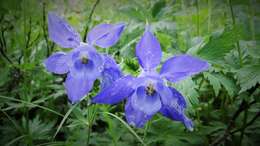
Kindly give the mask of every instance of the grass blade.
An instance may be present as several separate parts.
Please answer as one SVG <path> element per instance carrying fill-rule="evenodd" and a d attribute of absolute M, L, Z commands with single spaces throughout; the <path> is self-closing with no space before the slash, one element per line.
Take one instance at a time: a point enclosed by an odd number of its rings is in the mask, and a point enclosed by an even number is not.
<path fill-rule="evenodd" d="M 138 135 L 126 122 L 116 115 L 108 112 L 101 112 L 103 113 L 111 116 L 117 119 L 118 120 L 131 132 L 138 140 L 140 142 L 145 146 L 146 146 L 146 145 L 142 139 L 142 138 L 138 136 Z"/>
<path fill-rule="evenodd" d="M 22 100 L 21 100 L 14 98 L 4 96 L 0 95 L 0 98 L 6 99 L 14 101 L 23 103 L 30 106 L 34 106 L 48 111 L 60 116 L 63 117 L 63 115 L 49 108 L 42 106 L 29 102 Z"/>
<path fill-rule="evenodd" d="M 23 136 L 20 136 L 12 140 L 4 146 L 9 146 L 18 141 L 21 139 L 24 139 L 22 138 L 26 137 L 26 135 L 21 135 Z"/>
<path fill-rule="evenodd" d="M 61 122 L 58 127 L 58 128 L 55 133 L 53 137 L 53 139 L 54 139 L 60 130 L 62 126 L 70 114 L 76 106 L 78 104 L 76 104 L 72 106 L 67 112 L 63 118 Z"/>

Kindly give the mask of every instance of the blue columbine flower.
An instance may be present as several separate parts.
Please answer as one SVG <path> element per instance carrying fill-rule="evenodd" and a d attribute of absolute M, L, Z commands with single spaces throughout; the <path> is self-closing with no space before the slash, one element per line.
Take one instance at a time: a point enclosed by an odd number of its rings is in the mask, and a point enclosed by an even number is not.
<path fill-rule="evenodd" d="M 185 115 L 184 111 L 186 107 L 186 103 L 184 97 L 174 88 L 166 85 L 165 79 L 171 82 L 175 82 L 208 69 L 209 65 L 207 62 L 191 56 L 189 55 L 181 55 L 175 56 L 167 60 L 162 66 L 160 73 L 156 72 L 156 68 L 160 63 L 162 56 L 161 46 L 155 36 L 150 31 L 148 26 L 146 29 L 141 39 L 136 46 L 136 55 L 142 68 L 142 73 L 137 77 L 125 76 L 118 79 L 92 99 L 92 103 L 115 104 L 126 98 L 128 99 L 125 108 L 125 115 L 128 123 L 137 127 L 141 127 L 158 112 L 171 119 L 183 122 L 186 127 L 191 131 L 193 127 L 192 121 Z"/>
<path fill-rule="evenodd" d="M 112 24 L 100 24 L 93 28 L 88 34 L 87 39 L 87 43 L 81 42 L 80 36 L 66 21 L 51 12 L 48 15 L 48 27 L 49 35 L 50 39 L 63 48 L 75 48 L 68 53 L 63 52 L 59 52 L 55 53 L 45 60 L 44 63 L 45 66 L 48 71 L 58 74 L 68 74 L 65 83 L 65 87 L 69 98 L 72 103 L 79 102 L 92 88 L 94 82 L 98 77 L 101 81 L 101 85 L 103 88 L 107 86 L 112 82 L 118 78 L 121 77 L 121 73 L 116 63 L 111 57 L 107 55 L 99 54 L 94 47 L 94 45 L 98 46 L 102 48 L 106 48 L 111 46 L 115 44 L 119 39 L 124 27 L 124 23 Z"/>

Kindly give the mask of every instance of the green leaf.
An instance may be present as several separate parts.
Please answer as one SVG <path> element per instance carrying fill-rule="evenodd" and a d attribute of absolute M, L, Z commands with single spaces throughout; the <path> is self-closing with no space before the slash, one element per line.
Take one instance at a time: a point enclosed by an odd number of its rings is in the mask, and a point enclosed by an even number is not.
<path fill-rule="evenodd" d="M 123 67 L 122 67 L 124 71 L 135 75 L 138 75 L 139 71 L 138 72 L 139 68 L 139 65 L 137 60 L 135 59 L 137 58 L 126 58 L 124 61 Z"/>
<path fill-rule="evenodd" d="M 39 117 L 38 116 L 31 121 L 29 121 L 29 127 L 30 133 L 34 140 L 38 140 L 49 139 L 51 138 L 50 133 L 52 131 L 54 124 L 55 123 L 48 123 L 41 121 Z"/>
<path fill-rule="evenodd" d="M 218 36 L 212 36 L 207 44 L 205 44 L 202 48 L 198 50 L 197 55 L 202 58 L 213 62 L 224 57 L 226 54 L 227 53 L 234 48 L 234 44 L 240 39 L 240 31 L 238 27 L 235 27 L 231 28 L 226 28 L 222 34 Z"/>
<path fill-rule="evenodd" d="M 242 68 L 239 71 L 238 69 L 237 75 L 238 83 L 239 83 L 241 88 L 240 93 L 245 91 L 253 87 L 258 83 L 260 83 L 260 65 L 258 64 L 256 65 L 252 65 L 246 66 Z"/>
<path fill-rule="evenodd" d="M 233 79 L 232 81 L 232 79 L 228 77 L 223 75 L 224 74 L 217 74 L 215 75 L 219 80 L 220 82 L 224 87 L 228 93 L 230 97 L 231 96 L 232 97 L 237 93 L 238 89 L 234 81 Z"/>
<path fill-rule="evenodd" d="M 250 41 L 252 42 L 248 42 L 246 47 L 249 48 L 247 50 L 249 55 L 250 55 L 255 58 L 260 58 L 260 43 L 259 45 L 260 42 Z"/>
<path fill-rule="evenodd" d="M 172 37 L 169 35 L 165 33 L 161 32 L 157 32 L 156 35 L 162 47 L 162 50 L 167 52 L 167 49 L 171 47 L 172 41 Z"/>
<path fill-rule="evenodd" d="M 152 10 L 152 16 L 155 17 L 159 14 L 157 13 L 161 13 L 159 12 L 163 9 L 161 8 L 164 8 L 166 4 L 165 0 L 160 0 L 158 1 L 153 5 Z"/>
<path fill-rule="evenodd" d="M 0 70 L 1 74 L 0 79 L 0 87 L 5 85 L 10 79 L 9 72 L 10 72 L 10 68 L 6 68 L 8 67 L 4 68 L 5 69 L 1 68 Z"/>
<path fill-rule="evenodd" d="M 216 73 L 204 73 L 205 77 L 209 80 L 210 83 L 213 87 L 215 95 L 218 96 L 219 92 L 221 89 L 221 84 L 224 87 L 227 92 L 229 96 L 233 97 L 238 90 L 234 81 L 235 80 L 233 80 L 226 76 L 222 74 Z"/>
<path fill-rule="evenodd" d="M 137 7 L 129 6 L 123 6 L 125 7 L 121 7 L 120 10 L 123 14 L 125 14 L 130 17 L 137 20 L 138 21 L 144 21 L 146 17 L 145 16 L 144 12 L 139 9 L 141 8 Z"/>
<path fill-rule="evenodd" d="M 221 88 L 221 85 L 218 79 L 218 78 L 213 75 L 209 73 L 204 73 L 204 76 L 208 79 L 210 84 L 213 86 L 213 91 L 214 89 L 215 96 L 218 96 L 219 92 Z"/>

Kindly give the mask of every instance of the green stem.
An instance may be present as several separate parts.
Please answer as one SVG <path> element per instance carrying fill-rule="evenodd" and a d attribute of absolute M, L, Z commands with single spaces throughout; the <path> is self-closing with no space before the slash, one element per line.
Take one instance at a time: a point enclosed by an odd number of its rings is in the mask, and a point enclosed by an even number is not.
<path fill-rule="evenodd" d="M 86 145 L 89 146 L 90 137 L 92 125 L 95 119 L 97 111 L 96 105 L 93 105 L 93 107 L 88 107 L 87 111 L 88 109 L 88 117 L 89 115 L 88 120 L 88 124 L 87 137 L 87 141 Z"/>
<path fill-rule="evenodd" d="M 197 36 L 201 35 L 200 34 L 200 26 L 199 13 L 199 0 L 196 0 L 196 4 L 197 16 Z"/>
<path fill-rule="evenodd" d="M 250 25 L 251 29 L 252 40 L 256 40 L 255 35 L 255 26 L 254 21 L 255 11 L 253 5 L 253 0 L 250 0 L 249 3 L 250 19 L 249 17 L 250 21 Z"/>
<path fill-rule="evenodd" d="M 122 119 L 116 115 L 108 112 L 103 112 L 101 113 L 109 115 L 115 118 L 121 122 L 130 132 L 134 135 L 143 146 L 147 146 L 144 142 L 141 137 L 139 137 L 137 133 Z"/>
<path fill-rule="evenodd" d="M 204 78 L 203 76 L 200 82 L 199 81 L 199 85 L 198 89 L 200 90 L 204 82 Z"/>
<path fill-rule="evenodd" d="M 46 45 L 47 50 L 46 53 L 47 51 L 46 56 L 47 58 L 50 54 L 51 53 L 48 39 L 48 35 L 46 31 L 47 30 L 46 21 L 46 4 L 47 3 L 43 2 L 42 11 L 42 22 L 43 20 L 42 24 L 43 22 L 42 26 L 43 34 Z"/>
<path fill-rule="evenodd" d="M 89 123 L 88 127 L 87 136 L 87 144 L 85 145 L 89 146 L 90 135 L 91 131 L 91 127 L 92 127 L 90 123 Z"/>
<path fill-rule="evenodd" d="M 211 21 L 212 7 L 212 1 L 210 0 L 208 0 L 208 33 L 212 32 L 211 31 Z"/>
<path fill-rule="evenodd" d="M 148 121 L 145 127 L 143 139 L 144 142 L 146 137 L 147 136 L 147 132 L 150 126 L 150 121 Z"/>
<path fill-rule="evenodd" d="M 109 55 L 109 47 L 108 47 L 105 49 L 107 55 L 108 53 Z"/>
<path fill-rule="evenodd" d="M 259 116 L 260 118 L 260 111 L 247 123 L 246 123 L 245 127 L 242 127 L 232 131 L 231 134 L 234 134 L 241 131 L 243 128 L 246 128 L 251 125 L 256 121 Z"/>
<path fill-rule="evenodd" d="M 247 108 L 244 112 L 243 126 L 243 127 L 241 131 L 240 139 L 239 144 L 241 146 L 242 144 L 242 142 L 245 130 L 247 124 L 248 110 Z"/>
<path fill-rule="evenodd" d="M 240 45 L 238 40 L 236 43 L 236 45 L 237 49 L 239 58 L 239 63 L 241 68 L 243 66 L 242 55 Z M 233 27 L 235 27 L 236 22 L 235 18 L 232 4 L 232 0 L 228 0 L 229 5 L 232 19 Z"/>
<path fill-rule="evenodd" d="M 93 6 L 89 15 L 86 25 L 84 34 L 83 41 L 86 41 L 87 33 L 88 33 L 89 25 L 92 19 L 92 17 L 97 6 L 100 1 L 101 0 L 96 0 L 96 1 Z"/>

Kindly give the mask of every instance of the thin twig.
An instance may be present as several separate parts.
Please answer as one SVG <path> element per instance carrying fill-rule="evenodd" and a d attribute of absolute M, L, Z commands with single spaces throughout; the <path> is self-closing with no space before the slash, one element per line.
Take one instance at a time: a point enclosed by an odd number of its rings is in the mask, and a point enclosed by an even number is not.
<path fill-rule="evenodd" d="M 47 51 L 46 57 L 48 57 L 50 54 L 51 53 L 48 39 L 48 35 L 46 31 L 48 29 L 46 23 L 46 4 L 47 3 L 43 2 L 42 14 L 43 18 L 42 16 L 43 24 L 42 25 L 43 35 L 46 43 Z"/>
<path fill-rule="evenodd" d="M 7 45 L 6 44 L 5 35 L 4 34 L 7 29 L 8 28 L 4 29 L 3 29 L 1 33 L 2 40 L 3 42 L 3 46 L 6 51 Z"/>
<path fill-rule="evenodd" d="M 87 33 L 88 33 L 89 25 L 92 19 L 92 17 L 97 6 L 100 1 L 101 0 L 96 0 L 96 1 L 93 6 L 91 10 L 90 14 L 87 21 L 84 34 L 83 41 L 86 41 Z"/>
<path fill-rule="evenodd" d="M 29 29 L 26 35 L 25 47 L 23 51 L 22 50 L 21 54 L 18 59 L 18 63 L 20 64 L 23 56 L 25 57 L 29 57 L 27 55 L 27 51 L 26 51 L 29 47 L 30 42 L 31 38 L 31 36 L 32 30 L 31 32 L 32 23 L 31 16 L 29 19 Z"/>
<path fill-rule="evenodd" d="M 247 108 L 244 112 L 244 115 L 243 124 L 240 136 L 239 145 L 241 146 L 243 139 L 244 135 L 247 122 L 248 114 L 248 110 Z"/>
<path fill-rule="evenodd" d="M 229 131 L 231 130 L 233 126 L 235 121 L 240 114 L 245 110 L 246 110 L 252 105 L 257 102 L 255 100 L 249 103 L 248 103 L 244 100 L 243 100 L 240 105 L 238 109 L 233 115 L 230 121 L 229 122 L 227 127 L 223 135 L 224 136 L 222 136 L 218 138 L 214 141 L 213 142 L 211 145 L 214 146 L 216 146 L 222 143 L 223 142 L 225 142 L 228 137 L 229 136 L 231 132 Z"/>
<path fill-rule="evenodd" d="M 260 112 L 256 112 L 258 113 L 244 126 L 246 127 L 242 127 L 231 132 L 231 134 L 233 134 L 239 132 L 244 128 L 246 128 L 253 124 L 257 119 L 259 116 L 260 118 Z"/>
<path fill-rule="evenodd" d="M 200 34 L 200 26 L 199 13 L 199 0 L 196 0 L 196 11 L 197 15 L 196 13 L 197 17 L 196 15 L 197 23 L 197 36 L 201 35 Z"/>
<path fill-rule="evenodd" d="M 29 45 L 29 47 L 33 46 L 33 45 L 40 37 L 40 33 L 39 33 L 34 40 L 33 39 Z"/>
<path fill-rule="evenodd" d="M 13 64 L 12 60 L 7 56 L 4 50 L 6 50 L 5 35 L 4 37 L 5 30 L 2 29 L 1 31 L 0 46 L 0 52 L 3 57 L 11 64 Z"/>
<path fill-rule="evenodd" d="M 32 28 L 31 30 L 32 25 L 32 21 L 30 16 L 29 21 L 29 29 L 27 33 L 27 37 L 26 42 L 25 49 L 28 49 L 30 43 L 31 37 L 32 30 L 31 32 Z"/>
<path fill-rule="evenodd" d="M 211 31 L 211 20 L 212 16 L 211 18 L 212 12 L 212 4 L 211 0 L 208 0 L 208 33 L 212 32 Z"/>

